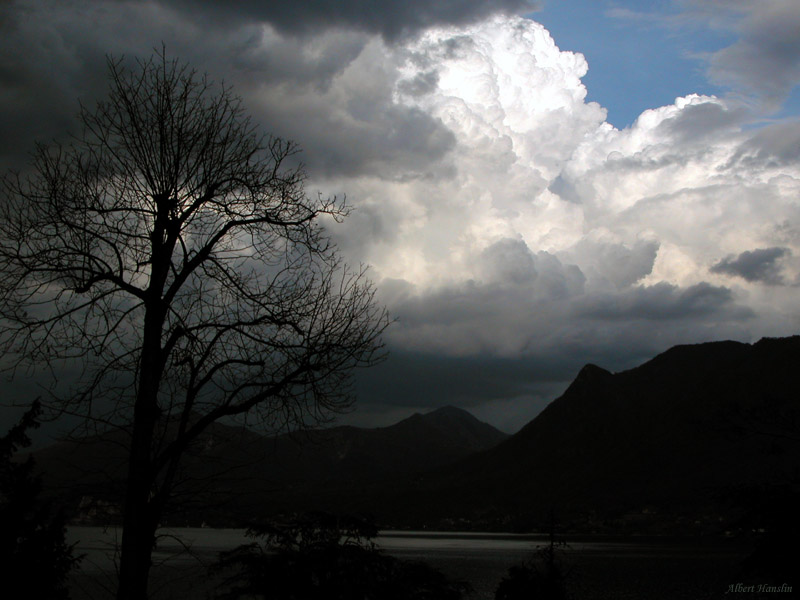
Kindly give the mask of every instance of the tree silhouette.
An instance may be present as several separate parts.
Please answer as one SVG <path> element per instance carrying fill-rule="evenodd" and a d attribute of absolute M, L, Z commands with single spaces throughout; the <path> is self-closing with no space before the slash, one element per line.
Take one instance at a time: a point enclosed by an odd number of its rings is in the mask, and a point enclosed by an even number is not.
<path fill-rule="evenodd" d="M 569 597 L 566 584 L 570 573 L 560 556 L 560 547 L 566 546 L 566 543 L 557 539 L 555 515 L 551 511 L 549 526 L 549 541 L 547 545 L 538 548 L 531 560 L 510 567 L 506 576 L 501 580 L 495 592 L 495 600 L 565 600 Z"/>
<path fill-rule="evenodd" d="M 73 549 L 65 543 L 65 522 L 62 513 L 53 513 L 49 504 L 40 497 L 42 487 L 40 479 L 34 472 L 34 461 L 30 456 L 24 461 L 14 460 L 14 455 L 21 449 L 30 446 L 27 430 L 39 427 L 40 403 L 36 401 L 17 424 L 0 441 L 0 568 L 3 572 L 2 585 L 5 590 L 24 590 L 25 597 L 58 600 L 69 598 L 66 580 L 69 572 L 80 560 L 73 556 Z"/>
<path fill-rule="evenodd" d="M 162 52 L 128 70 L 122 60 L 109 59 L 110 90 L 107 99 L 79 112 L 83 130 L 67 145 L 37 146 L 30 173 L 5 176 L 0 207 L 0 315 L 5 320 L 0 347 L 19 364 L 81 370 L 71 393 L 59 395 L 50 407 L 129 432 L 129 461 L 125 496 L 118 599 L 145 598 L 155 530 L 172 494 L 182 454 L 213 422 L 243 414 L 271 425 L 309 426 L 351 406 L 352 368 L 371 365 L 382 357 L 381 333 L 388 323 L 385 310 L 377 306 L 363 268 L 352 270 L 342 263 L 320 220 L 340 221 L 349 211 L 343 199 L 306 196 L 302 165 L 291 166 L 299 150 L 293 143 L 260 134 L 228 87 L 217 85 Z"/>

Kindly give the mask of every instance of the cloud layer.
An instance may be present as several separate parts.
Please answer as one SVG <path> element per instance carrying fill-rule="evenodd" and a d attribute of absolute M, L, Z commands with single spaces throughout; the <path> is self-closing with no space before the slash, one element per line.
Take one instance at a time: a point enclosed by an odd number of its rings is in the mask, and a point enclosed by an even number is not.
<path fill-rule="evenodd" d="M 534 8 L 535 3 L 527 0 L 459 0 L 447 2 L 431 2 L 427 0 L 372 0 L 368 2 L 332 0 L 306 0 L 302 2 L 266 2 L 255 0 L 237 2 L 235 11 L 213 0 L 203 0 L 199 2 L 184 0 L 168 0 L 164 3 L 202 20 L 203 24 L 212 24 L 216 20 L 224 25 L 233 22 L 256 22 L 268 23 L 284 32 L 316 35 L 320 29 L 337 27 L 381 34 L 387 41 L 408 35 L 433 25 L 470 23 L 500 11 L 509 14 Z"/>

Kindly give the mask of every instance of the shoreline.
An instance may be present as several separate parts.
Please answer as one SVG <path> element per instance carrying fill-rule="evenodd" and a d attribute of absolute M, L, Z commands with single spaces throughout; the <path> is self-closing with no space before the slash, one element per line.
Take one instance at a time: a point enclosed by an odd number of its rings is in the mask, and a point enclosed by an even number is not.
<path fill-rule="evenodd" d="M 569 585 L 575 599 L 590 600 L 603 598 L 660 600 L 722 598 L 728 586 L 743 582 L 737 567 L 750 551 L 750 545 L 731 538 L 633 537 L 584 536 L 566 537 L 566 546 L 559 546 L 559 550 L 571 573 Z M 376 544 L 388 554 L 406 560 L 421 560 L 440 570 L 451 579 L 469 581 L 474 591 L 465 600 L 493 600 L 496 587 L 511 566 L 531 558 L 536 550 L 548 542 L 548 536 L 540 534 L 514 534 L 487 532 L 417 532 L 385 530 L 375 538 Z M 153 590 L 163 590 L 153 598 L 213 598 L 213 589 L 220 578 L 207 575 L 206 568 L 216 560 L 218 552 L 252 540 L 245 537 L 243 529 L 181 528 L 166 528 L 169 536 L 183 534 L 191 549 L 189 553 L 173 538 L 165 536 L 154 554 Z M 104 581 L 107 588 L 113 583 L 113 561 L 108 556 L 116 530 L 70 526 L 67 534 L 72 541 L 81 538 L 86 541 L 76 547 L 79 553 L 88 550 L 93 554 L 91 570 L 84 568 L 73 576 L 73 600 L 92 600 L 108 597 L 107 591 L 101 590 L 100 585 Z M 97 557 L 105 553 L 105 559 L 98 562 Z"/>

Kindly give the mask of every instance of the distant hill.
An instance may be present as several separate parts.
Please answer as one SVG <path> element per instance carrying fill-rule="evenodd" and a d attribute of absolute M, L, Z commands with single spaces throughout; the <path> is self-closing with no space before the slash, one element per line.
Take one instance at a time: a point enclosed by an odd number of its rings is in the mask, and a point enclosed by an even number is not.
<path fill-rule="evenodd" d="M 373 428 L 340 427 L 311 431 L 290 436 L 286 435 L 265 442 L 265 453 L 270 458 L 260 466 L 262 476 L 269 480 L 311 483 L 354 482 L 379 479 L 421 471 L 449 463 L 498 444 L 509 436 L 480 421 L 463 409 L 445 407 L 426 414 L 416 414 L 389 427 Z"/>
<path fill-rule="evenodd" d="M 272 436 L 261 436 L 249 430 L 217 423 L 208 429 L 186 455 L 178 481 L 179 506 L 167 517 L 178 521 L 216 520 L 225 523 L 276 510 L 322 510 L 342 498 L 344 511 L 351 505 L 347 498 L 354 490 L 401 478 L 447 464 L 498 444 L 509 436 L 461 409 L 447 406 L 426 414 L 416 414 L 389 427 L 363 428 L 344 426 Z M 108 435 L 55 444 L 36 453 L 37 463 L 49 488 L 84 516 L 102 516 L 95 506 L 116 509 L 121 501 L 125 471 L 125 433 L 115 432 Z"/>
<path fill-rule="evenodd" d="M 516 520 L 522 523 L 544 522 L 550 510 L 586 528 L 685 525 L 712 526 L 711 521 L 730 521 L 738 504 L 737 493 L 800 480 L 800 337 L 789 338 L 764 339 L 754 344 L 724 342 L 675 347 L 634 369 L 614 374 L 594 365 L 586 365 L 566 391 L 523 429 L 500 445 L 415 480 L 398 505 L 415 506 L 424 502 L 429 518 L 464 518 L 496 525 Z"/>

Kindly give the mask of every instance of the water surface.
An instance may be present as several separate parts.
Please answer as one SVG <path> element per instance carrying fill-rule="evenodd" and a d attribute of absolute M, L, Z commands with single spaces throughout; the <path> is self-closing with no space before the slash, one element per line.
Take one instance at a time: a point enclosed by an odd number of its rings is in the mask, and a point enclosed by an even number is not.
<path fill-rule="evenodd" d="M 722 598 L 729 579 L 735 578 L 736 566 L 747 553 L 747 549 L 728 540 L 651 537 L 593 537 L 567 538 L 567 545 L 561 548 L 561 556 L 570 573 L 570 586 L 576 598 L 587 600 L 598 598 L 633 599 Z M 403 559 L 425 561 L 452 578 L 469 582 L 474 589 L 468 600 L 492 600 L 498 584 L 510 566 L 529 559 L 549 542 L 547 536 L 530 534 L 412 531 L 381 531 L 375 540 L 377 546 L 389 554 Z M 218 553 L 252 541 L 243 529 L 168 528 L 161 530 L 154 555 L 153 586 L 161 591 L 155 598 L 213 598 L 204 572 L 218 557 Z M 120 536 L 119 529 L 95 527 L 69 527 L 67 537 L 85 557 L 75 581 L 73 597 L 77 600 L 105 597 L 105 591 L 113 589 L 116 553 Z"/>

